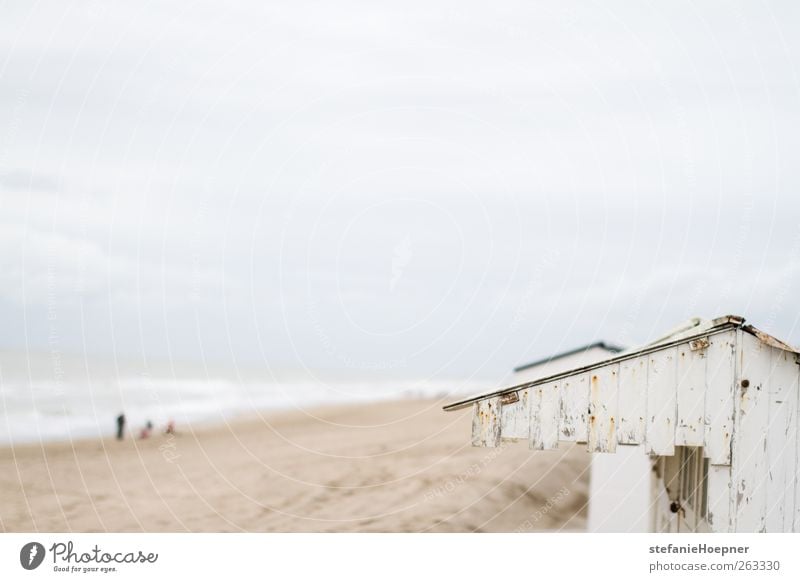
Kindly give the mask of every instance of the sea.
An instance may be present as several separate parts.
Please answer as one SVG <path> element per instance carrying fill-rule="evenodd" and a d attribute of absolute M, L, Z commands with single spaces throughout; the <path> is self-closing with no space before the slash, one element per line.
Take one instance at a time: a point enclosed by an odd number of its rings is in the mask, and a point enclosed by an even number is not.
<path fill-rule="evenodd" d="M 322 405 L 358 403 L 407 398 L 446 398 L 482 392 L 493 387 L 488 381 L 438 378 L 399 378 L 379 373 L 355 374 L 301 370 L 268 370 L 255 367 L 237 368 L 188 363 L 145 363 L 69 355 L 10 351 L 0 353 L 0 441 L 1 445 L 106 437 L 116 433 L 116 417 L 124 412 L 128 432 L 135 434 L 150 421 L 158 431 L 172 421 L 178 429 L 223 423 L 235 418 L 263 412 L 305 409 Z"/>

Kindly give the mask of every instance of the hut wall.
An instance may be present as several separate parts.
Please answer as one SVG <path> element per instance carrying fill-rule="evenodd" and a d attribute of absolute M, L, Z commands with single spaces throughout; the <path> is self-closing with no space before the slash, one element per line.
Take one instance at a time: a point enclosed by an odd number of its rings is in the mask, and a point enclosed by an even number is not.
<path fill-rule="evenodd" d="M 678 446 L 701 447 L 708 462 L 707 520 L 713 532 L 800 532 L 800 472 L 800 400 L 798 396 L 800 371 L 796 355 L 742 329 L 730 329 L 689 341 L 483 401 L 474 405 L 473 444 L 496 447 L 502 440 L 527 440 L 533 449 L 556 449 L 559 442 L 584 443 L 589 452 L 602 454 L 617 450 L 617 445 L 639 445 L 653 457 L 671 457 Z M 670 529 L 668 516 L 656 516 L 650 522 Z M 664 501 L 663 491 L 653 484 L 650 497 Z"/>
<path fill-rule="evenodd" d="M 798 380 L 800 373 L 795 354 L 769 345 L 748 333 L 739 331 L 736 368 L 736 380 L 734 388 L 734 426 L 732 448 L 730 504 L 728 530 L 739 532 L 781 532 L 800 531 L 798 520 L 798 489 L 796 484 L 798 476 Z"/>

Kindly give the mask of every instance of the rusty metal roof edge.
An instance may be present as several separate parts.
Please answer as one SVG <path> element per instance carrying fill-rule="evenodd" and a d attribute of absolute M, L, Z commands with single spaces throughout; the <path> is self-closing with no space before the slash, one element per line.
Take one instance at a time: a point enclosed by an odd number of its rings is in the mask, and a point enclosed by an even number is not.
<path fill-rule="evenodd" d="M 696 334 L 680 338 L 670 342 L 644 346 L 640 350 L 629 351 L 612 358 L 564 372 L 484 394 L 473 396 L 463 400 L 454 402 L 443 407 L 443 411 L 452 411 L 461 409 L 475 402 L 532 387 L 596 369 L 609 364 L 623 361 L 685 343 L 694 339 L 718 334 L 728 330 L 740 327 L 755 335 L 755 328 L 743 325 L 745 320 L 743 317 L 729 315 L 711 320 L 709 327 L 704 328 Z M 776 342 L 785 346 L 788 351 L 796 351 L 779 340 L 772 338 Z M 771 338 L 772 336 L 759 332 L 763 335 Z M 757 336 L 767 343 L 761 336 Z"/>
<path fill-rule="evenodd" d="M 756 337 L 761 341 L 773 347 L 796 354 L 800 354 L 800 350 L 758 329 L 751 325 L 745 325 L 741 328 L 747 332 Z"/>

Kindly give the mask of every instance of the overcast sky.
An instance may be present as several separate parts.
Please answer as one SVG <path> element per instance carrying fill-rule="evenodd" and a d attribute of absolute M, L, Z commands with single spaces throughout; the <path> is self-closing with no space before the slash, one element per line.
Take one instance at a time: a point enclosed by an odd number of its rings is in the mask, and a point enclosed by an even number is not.
<path fill-rule="evenodd" d="M 800 344 L 800 159 L 800 5 L 796 2 L 290 2 L 18 2 L 0 4 L 0 348 L 236 363 L 272 369 L 309 369 L 361 374 L 494 377 L 523 362 L 598 339 L 627 344 L 639 343 L 692 316 L 739 314 L 784 339 Z"/>

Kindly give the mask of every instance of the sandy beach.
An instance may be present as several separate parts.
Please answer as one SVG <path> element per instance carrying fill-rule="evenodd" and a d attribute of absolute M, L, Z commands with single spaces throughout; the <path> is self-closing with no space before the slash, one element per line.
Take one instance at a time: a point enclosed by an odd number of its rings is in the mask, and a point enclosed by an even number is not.
<path fill-rule="evenodd" d="M 494 449 L 476 449 L 469 446 L 470 412 L 443 413 L 440 400 L 406 400 L 374 404 L 341 406 L 255 416 L 221 426 L 191 430 L 184 426 L 175 437 L 159 434 L 145 440 L 67 442 L 17 446 L 0 450 L 0 528 L 4 531 L 90 531 L 163 532 L 269 531 L 494 532 L 558 530 L 581 531 L 585 526 L 589 457 L 580 447 L 533 453 L 521 442 Z"/>

